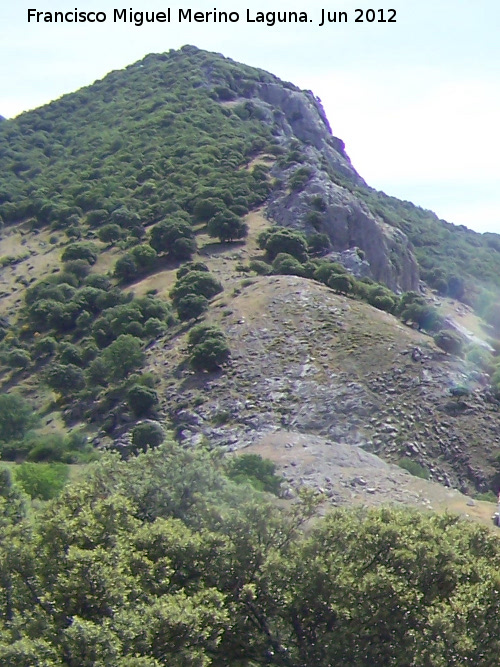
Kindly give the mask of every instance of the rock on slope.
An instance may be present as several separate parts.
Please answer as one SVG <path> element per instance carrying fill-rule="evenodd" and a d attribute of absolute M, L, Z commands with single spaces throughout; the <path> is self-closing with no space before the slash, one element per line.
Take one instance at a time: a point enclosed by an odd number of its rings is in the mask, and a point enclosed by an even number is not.
<path fill-rule="evenodd" d="M 371 277 L 398 292 L 418 289 L 419 274 L 417 263 L 406 235 L 401 231 L 388 225 L 371 213 L 363 202 L 341 183 L 353 186 L 367 186 L 351 165 L 341 140 L 333 136 L 321 104 L 311 93 L 280 84 L 263 83 L 257 87 L 253 100 L 259 107 L 264 119 L 273 126 L 275 135 L 280 138 L 282 145 L 289 149 L 295 145 L 293 140 L 300 142 L 300 163 L 281 167 L 279 162 L 274 166 L 272 174 L 283 186 L 273 191 L 267 210 L 270 220 L 284 226 L 304 230 L 308 233 L 319 231 L 328 234 L 333 250 L 340 252 L 356 247 L 362 249 L 371 270 Z M 303 169 L 305 164 L 310 173 L 307 181 L 300 190 L 288 187 L 290 177 L 299 169 Z M 310 217 L 313 200 L 323 202 L 314 222 Z"/>
<path fill-rule="evenodd" d="M 182 441 L 196 443 L 204 440 L 230 450 L 251 445 L 267 434 L 279 432 L 318 435 L 332 442 L 360 447 L 395 463 L 404 456 L 416 461 L 428 470 L 432 479 L 465 492 L 487 488 L 487 481 L 495 473 L 488 458 L 500 444 L 497 426 L 498 405 L 481 385 L 481 377 L 464 363 L 437 350 L 431 338 L 402 325 L 396 318 L 365 304 L 339 296 L 322 285 L 293 276 L 258 277 L 227 303 L 227 295 L 215 301 L 210 318 L 224 327 L 232 353 L 232 363 L 222 374 L 199 376 L 187 369 L 184 337 L 154 344 L 150 351 L 151 368 L 164 376 L 165 409 Z M 453 397 L 450 388 L 467 385 L 470 393 L 465 397 Z"/>

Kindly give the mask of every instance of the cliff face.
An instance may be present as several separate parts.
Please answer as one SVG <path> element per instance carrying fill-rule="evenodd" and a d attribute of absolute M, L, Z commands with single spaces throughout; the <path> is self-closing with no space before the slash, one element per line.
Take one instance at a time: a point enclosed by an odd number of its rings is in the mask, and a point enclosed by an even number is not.
<path fill-rule="evenodd" d="M 418 289 L 419 277 L 418 266 L 408 239 L 403 232 L 388 225 L 371 213 L 363 202 L 352 193 L 350 188 L 367 186 L 352 166 L 341 140 L 333 136 L 321 104 L 311 93 L 291 89 L 282 85 L 265 83 L 258 87 L 255 99 L 280 139 L 283 147 L 300 153 L 299 163 L 284 166 L 279 162 L 274 166 L 272 174 L 280 185 L 273 193 L 267 208 L 268 219 L 277 224 L 302 230 L 309 234 L 316 232 L 326 233 L 330 239 L 332 250 L 341 253 L 349 249 L 360 248 L 370 268 L 370 276 L 397 292 Z M 298 170 L 308 169 L 308 178 L 301 188 L 290 187 L 290 181 Z M 321 202 L 314 216 L 314 202 Z"/>

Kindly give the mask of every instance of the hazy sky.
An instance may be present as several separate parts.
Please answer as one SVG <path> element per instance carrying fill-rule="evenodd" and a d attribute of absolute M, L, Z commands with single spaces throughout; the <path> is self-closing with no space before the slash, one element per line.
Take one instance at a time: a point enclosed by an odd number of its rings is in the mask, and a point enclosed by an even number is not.
<path fill-rule="evenodd" d="M 0 114 L 10 117 L 89 84 L 114 69 L 122 68 L 152 52 L 163 52 L 189 43 L 267 70 L 320 96 L 335 135 L 341 137 L 357 171 L 374 187 L 435 211 L 441 218 L 482 231 L 500 232 L 500 82 L 500 40 L 498 36 L 500 4 L 491 0 L 392 0 L 386 4 L 369 0 L 346 0 L 331 4 L 309 0 L 272 1 L 260 4 L 254 0 L 213 3 L 202 0 L 183 3 L 154 1 L 123 5 L 117 0 L 88 0 L 80 4 L 66 0 L 19 0 L 15 3 L 0 0 Z M 28 23 L 28 8 L 43 12 L 68 11 L 102 11 L 108 17 L 104 23 Z M 113 10 L 164 11 L 171 7 L 172 23 L 135 25 L 113 22 Z M 195 11 L 232 11 L 240 14 L 240 21 L 231 24 L 178 22 L 178 7 Z M 297 24 L 278 23 L 272 27 L 247 21 L 247 8 L 252 19 L 261 11 L 305 11 L 310 22 Z M 396 23 L 356 22 L 357 9 L 384 9 L 374 16 L 389 19 L 389 9 L 396 10 Z M 322 11 L 347 11 L 348 22 L 319 26 Z"/>

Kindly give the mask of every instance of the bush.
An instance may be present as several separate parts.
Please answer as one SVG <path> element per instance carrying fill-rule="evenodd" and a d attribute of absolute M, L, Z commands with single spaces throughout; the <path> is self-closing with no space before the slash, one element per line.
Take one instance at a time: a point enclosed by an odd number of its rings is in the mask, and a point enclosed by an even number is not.
<path fill-rule="evenodd" d="M 66 483 L 68 479 L 69 470 L 68 466 L 62 463 L 34 463 L 26 462 L 19 465 L 14 468 L 14 475 L 17 482 L 25 492 L 33 499 L 49 500 L 59 495 Z"/>
<path fill-rule="evenodd" d="M 203 271 L 190 271 L 174 284 L 174 288 L 170 291 L 170 295 L 175 307 L 179 300 L 189 294 L 203 295 L 206 299 L 210 299 L 217 294 L 222 291 L 222 284 L 214 278 L 211 274 Z"/>
<path fill-rule="evenodd" d="M 307 261 L 307 243 L 304 235 L 299 232 L 284 228 L 280 228 L 271 231 L 267 236 L 263 236 L 264 242 L 264 248 L 270 260 L 274 260 L 279 253 L 286 253 L 294 257 L 301 262 Z"/>
<path fill-rule="evenodd" d="M 130 373 L 143 365 L 145 356 L 142 348 L 141 341 L 136 337 L 130 334 L 122 334 L 106 348 L 102 351 L 100 356 L 92 363 L 95 364 L 99 359 L 106 371 L 107 379 L 116 381 L 124 378 Z"/>
<path fill-rule="evenodd" d="M 158 403 L 158 396 L 156 391 L 152 388 L 137 384 L 134 384 L 129 390 L 127 396 L 127 401 L 130 408 L 136 417 L 142 417 L 148 414 Z"/>
<path fill-rule="evenodd" d="M 269 264 L 263 261 L 259 260 L 252 260 L 249 265 L 251 270 L 252 270 L 259 275 L 268 275 L 271 273 L 272 269 Z"/>
<path fill-rule="evenodd" d="M 198 319 L 202 314 L 208 310 L 209 302 L 207 298 L 202 295 L 192 294 L 187 294 L 187 295 L 179 299 L 176 304 L 177 315 L 180 321 L 187 321 L 193 319 Z"/>
<path fill-rule="evenodd" d="M 97 233 L 98 238 L 103 242 L 108 243 L 113 243 L 123 237 L 123 233 L 122 228 L 116 224 L 107 224 L 100 228 Z"/>
<path fill-rule="evenodd" d="M 31 358 L 30 353 L 23 349 L 15 349 L 9 353 L 7 359 L 7 363 L 10 368 L 17 369 L 25 369 L 29 366 L 31 362 Z"/>
<path fill-rule="evenodd" d="M 301 263 L 296 258 L 289 254 L 285 253 L 279 253 L 275 258 L 272 264 L 273 272 L 278 274 L 287 275 L 303 276 L 303 268 Z"/>
<path fill-rule="evenodd" d="M 316 233 L 318 234 L 313 234 L 307 238 L 308 252 L 312 255 L 318 255 L 325 254 L 329 250 L 331 246 L 329 237 L 323 233 Z"/>
<path fill-rule="evenodd" d="M 68 394 L 72 394 L 79 391 L 85 387 L 85 378 L 82 369 L 75 365 L 71 364 L 55 364 L 48 369 L 45 375 L 46 384 L 52 389 L 62 395 Z"/>
<path fill-rule="evenodd" d="M 193 347 L 191 351 L 190 361 L 191 365 L 195 370 L 212 372 L 217 370 L 230 359 L 230 350 L 225 340 L 222 337 L 204 338 L 204 340 Z"/>
<path fill-rule="evenodd" d="M 192 348 L 194 346 L 200 343 L 204 340 L 208 338 L 219 338 L 223 340 L 225 339 L 224 333 L 218 327 L 214 325 L 204 324 L 199 324 L 191 329 L 188 336 L 188 347 Z"/>
<path fill-rule="evenodd" d="M 159 446 L 165 439 L 165 434 L 160 424 L 153 422 L 145 422 L 135 426 L 132 432 L 132 443 L 136 452 L 140 451 L 145 452 L 149 448 L 154 448 Z"/>
<path fill-rule="evenodd" d="M 0 442 L 8 442 L 22 439 L 27 431 L 33 426 L 36 421 L 32 405 L 18 394 L 14 393 L 5 393 L 0 395 Z"/>
<path fill-rule="evenodd" d="M 222 242 L 228 242 L 244 238 L 248 235 L 248 226 L 236 215 L 230 211 L 226 210 L 218 213 L 212 218 L 208 222 L 207 228 L 209 236 L 213 238 L 218 238 Z"/>
<path fill-rule="evenodd" d="M 98 253 L 98 248 L 94 243 L 88 242 L 76 242 L 68 245 L 62 254 L 62 261 L 66 262 L 70 260 L 77 260 L 81 259 L 85 260 L 92 265 L 97 261 Z"/>
<path fill-rule="evenodd" d="M 243 454 L 232 459 L 229 464 L 227 473 L 229 478 L 238 483 L 249 483 L 259 490 L 269 492 L 279 496 L 281 489 L 282 479 L 275 474 L 276 468 L 275 464 L 271 460 L 264 459 L 260 456 L 255 454 Z"/>
<path fill-rule="evenodd" d="M 428 470 L 427 470 L 417 462 L 411 459 L 407 458 L 403 458 L 398 461 L 398 466 L 404 469 L 414 476 L 424 479 L 429 479 L 430 475 Z"/>

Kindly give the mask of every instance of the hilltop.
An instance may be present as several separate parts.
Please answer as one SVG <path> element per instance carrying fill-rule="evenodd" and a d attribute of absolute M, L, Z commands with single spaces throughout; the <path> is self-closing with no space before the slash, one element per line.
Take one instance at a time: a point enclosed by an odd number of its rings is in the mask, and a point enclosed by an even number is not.
<path fill-rule="evenodd" d="M 172 432 L 183 445 L 201 445 L 227 452 L 258 451 L 275 460 L 289 482 L 290 493 L 303 482 L 323 490 L 333 503 L 344 504 L 352 497 L 351 477 L 341 484 L 338 460 L 329 463 L 326 450 L 349 459 L 348 469 L 364 464 L 377 468 L 377 483 L 358 484 L 361 498 L 405 502 L 404 486 L 416 481 L 394 464 L 412 461 L 433 481 L 470 495 L 496 488 L 499 444 L 494 303 L 500 274 L 500 236 L 478 233 L 439 220 L 434 214 L 371 189 L 351 164 L 343 142 L 334 136 L 318 98 L 268 73 L 189 46 L 177 51 L 150 56 L 79 91 L 0 125 L 0 214 L 3 225 L 0 243 L 1 384 L 4 392 L 18 392 L 39 415 L 38 421 L 2 440 L 3 459 L 84 461 L 107 446 L 129 454 L 140 422 Z M 207 364 L 207 346 L 223 355 L 204 367 L 188 363 L 196 344 L 189 338 L 201 321 L 210 329 L 201 364 Z M 431 337 L 441 328 L 459 332 L 457 354 L 447 354 Z M 54 445 L 54 437 L 69 430 L 88 445 Z M 303 451 L 315 453 L 303 468 Z"/>

